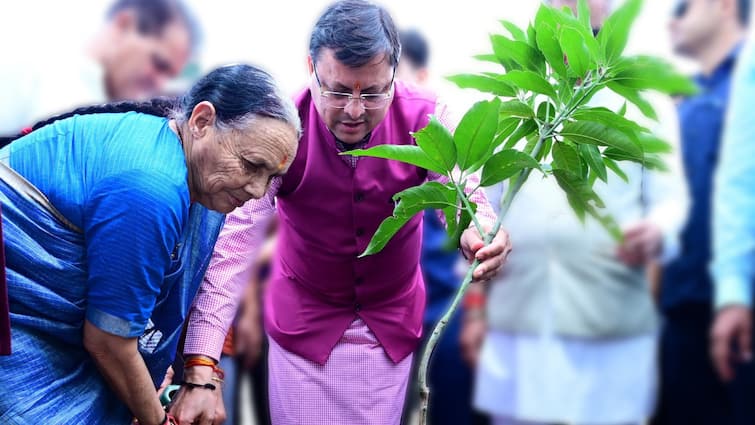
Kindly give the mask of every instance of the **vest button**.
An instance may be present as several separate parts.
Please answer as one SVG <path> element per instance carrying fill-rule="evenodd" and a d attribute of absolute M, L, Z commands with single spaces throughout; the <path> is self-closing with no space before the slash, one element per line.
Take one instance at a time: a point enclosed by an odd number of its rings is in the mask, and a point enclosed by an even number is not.
<path fill-rule="evenodd" d="M 357 303 L 355 306 L 355 310 L 356 312 L 360 312 L 362 308 L 361 304 Z"/>
<path fill-rule="evenodd" d="M 364 281 L 365 280 L 361 277 L 357 277 L 355 280 L 355 284 L 357 285 L 361 285 Z"/>
<path fill-rule="evenodd" d="M 365 233 L 364 228 L 361 227 L 356 229 L 356 234 L 357 236 L 361 236 Z"/>
<path fill-rule="evenodd" d="M 355 202 L 360 202 L 364 200 L 364 194 L 360 192 L 359 192 L 355 194 L 354 198 Z"/>

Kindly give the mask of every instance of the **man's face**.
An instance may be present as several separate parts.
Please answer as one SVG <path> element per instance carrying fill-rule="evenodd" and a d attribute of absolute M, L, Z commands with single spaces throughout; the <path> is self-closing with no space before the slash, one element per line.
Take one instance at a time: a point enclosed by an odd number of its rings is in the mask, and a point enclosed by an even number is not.
<path fill-rule="evenodd" d="M 588 4 L 590 11 L 592 28 L 597 29 L 602 27 L 603 23 L 610 13 L 610 0 L 588 0 Z M 551 0 L 551 6 L 560 9 L 567 7 L 571 8 L 575 15 L 577 14 L 577 0 Z"/>
<path fill-rule="evenodd" d="M 670 24 L 670 32 L 672 48 L 677 54 L 695 57 L 701 48 L 707 44 L 723 22 L 722 6 L 719 0 L 680 0 L 676 3 Z"/>
<path fill-rule="evenodd" d="M 108 94 L 111 100 L 138 100 L 152 97 L 160 93 L 168 80 L 177 76 L 186 64 L 190 54 L 190 38 L 187 28 L 179 20 L 168 24 L 159 35 L 146 35 L 139 32 L 135 26 L 124 28 L 120 31 L 111 50 L 111 54 L 105 64 L 105 76 Z"/>
<path fill-rule="evenodd" d="M 387 56 L 379 55 L 361 67 L 353 68 L 346 66 L 337 60 L 332 49 L 324 48 L 320 51 L 318 58 L 310 58 L 310 70 L 312 77 L 310 89 L 317 111 L 327 126 L 340 141 L 350 144 L 359 142 L 383 120 L 391 103 L 394 70 Z M 343 105 L 338 103 L 336 97 L 344 97 L 331 92 L 350 94 L 355 98 Z M 359 99 L 359 95 L 366 95 L 376 100 L 365 103 Z"/>

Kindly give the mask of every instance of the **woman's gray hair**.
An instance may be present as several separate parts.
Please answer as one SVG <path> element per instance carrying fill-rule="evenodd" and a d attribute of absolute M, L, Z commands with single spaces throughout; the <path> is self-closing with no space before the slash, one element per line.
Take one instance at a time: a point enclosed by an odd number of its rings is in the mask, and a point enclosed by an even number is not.
<path fill-rule="evenodd" d="M 229 129 L 244 130 L 255 117 L 264 116 L 284 121 L 296 129 L 298 138 L 301 134 L 301 124 L 298 112 L 289 96 L 283 93 L 270 74 L 257 67 L 244 64 L 234 64 L 215 69 L 197 82 L 180 100 L 176 118 L 180 122 L 188 120 L 195 106 L 202 101 L 208 101 L 213 104 L 216 112 L 216 126 L 221 129 Z"/>

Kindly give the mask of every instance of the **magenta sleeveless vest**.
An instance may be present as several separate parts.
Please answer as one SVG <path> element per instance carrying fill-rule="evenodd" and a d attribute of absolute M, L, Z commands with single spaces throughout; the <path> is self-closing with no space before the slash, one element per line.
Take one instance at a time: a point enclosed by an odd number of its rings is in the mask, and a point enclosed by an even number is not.
<path fill-rule="evenodd" d="M 419 265 L 422 213 L 415 216 L 379 254 L 359 259 L 381 221 L 392 214 L 394 204 L 392 197 L 395 193 L 426 181 L 427 172 L 415 166 L 377 158 L 360 158 L 354 168 L 339 155 L 334 137 L 318 115 L 308 89 L 295 98 L 304 130 L 297 155 L 288 173 L 284 176 L 277 200 L 279 219 L 279 239 L 271 280 L 267 290 L 265 305 L 265 323 L 267 332 L 282 348 L 323 365 L 348 325 L 358 316 L 365 321 L 394 362 L 398 362 L 414 351 L 421 335 L 423 313 L 425 305 L 425 290 Z M 409 145 L 415 143 L 409 133 L 424 128 L 437 107 L 434 95 L 396 83 L 394 99 L 385 118 L 373 131 L 365 148 L 383 144 Z"/>

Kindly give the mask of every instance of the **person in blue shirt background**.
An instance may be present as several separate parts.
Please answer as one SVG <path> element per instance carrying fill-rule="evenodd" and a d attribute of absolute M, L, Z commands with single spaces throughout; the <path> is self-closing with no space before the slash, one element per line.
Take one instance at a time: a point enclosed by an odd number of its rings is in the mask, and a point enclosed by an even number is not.
<path fill-rule="evenodd" d="M 661 354 L 660 397 L 655 419 L 655 425 L 755 423 L 755 412 L 750 401 L 743 398 L 745 388 L 752 388 L 752 379 L 741 383 L 742 388 L 729 387 L 716 376 L 709 354 L 708 337 L 712 321 L 713 285 L 708 269 L 712 251 L 711 224 L 711 207 L 713 195 L 713 178 L 718 162 L 723 126 L 731 89 L 732 77 L 746 31 L 750 0 L 683 0 L 677 2 L 670 25 L 671 40 L 674 51 L 697 62 L 701 71 L 695 78 L 700 90 L 698 94 L 681 100 L 678 106 L 683 160 L 692 203 L 688 220 L 681 235 L 681 254 L 663 269 L 660 297 L 660 306 L 664 319 L 661 338 Z"/>
<path fill-rule="evenodd" d="M 752 115 L 755 96 L 755 34 L 751 33 L 743 49 L 734 78 L 731 103 L 723 140 L 721 157 L 715 185 L 713 230 L 714 234 L 714 249 L 711 267 L 715 283 L 715 319 L 711 332 L 711 343 L 710 350 L 717 371 L 722 380 L 737 383 L 755 380 L 752 361 L 753 343 L 752 311 L 753 287 L 755 280 L 755 123 Z M 750 387 L 746 399 L 752 405 L 752 395 L 755 391 Z"/>

